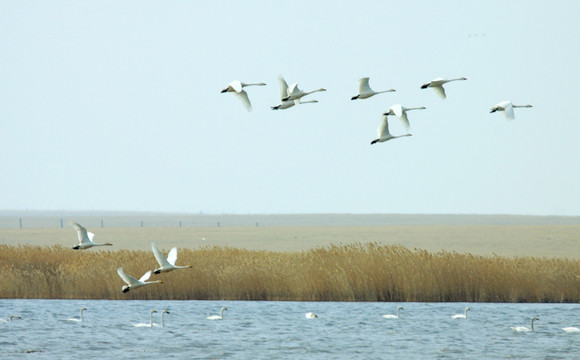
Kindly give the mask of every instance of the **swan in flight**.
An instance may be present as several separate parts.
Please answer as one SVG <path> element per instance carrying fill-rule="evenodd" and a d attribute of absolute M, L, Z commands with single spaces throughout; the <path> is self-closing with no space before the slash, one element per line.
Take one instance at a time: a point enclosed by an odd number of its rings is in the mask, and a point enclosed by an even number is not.
<path fill-rule="evenodd" d="M 139 323 L 133 325 L 136 327 L 153 327 L 153 313 L 154 313 L 158 312 L 154 309 L 153 308 L 150 312 L 150 323 Z"/>
<path fill-rule="evenodd" d="M 366 77 L 358 80 L 359 93 L 351 98 L 351 100 L 362 99 L 366 99 L 378 94 L 389 92 L 393 92 L 397 91 L 395 89 L 391 89 L 377 92 L 372 90 L 369 85 L 369 79 L 370 78 Z"/>
<path fill-rule="evenodd" d="M 9 320 L 4 319 L 0 319 L 0 322 L 12 322 L 14 318 L 15 319 L 21 319 L 21 317 L 17 315 L 10 315 L 8 319 Z"/>
<path fill-rule="evenodd" d="M 70 318 L 66 320 L 68 321 L 79 322 L 83 322 L 83 311 L 86 310 L 88 310 L 84 307 L 80 309 L 80 318 Z"/>
<path fill-rule="evenodd" d="M 282 100 L 289 95 L 288 90 L 288 86 L 285 80 L 282 76 L 279 76 L 280 90 L 280 97 L 281 103 L 275 106 L 270 107 L 273 110 L 282 110 L 287 109 L 296 105 L 308 103 L 316 103 L 319 101 L 315 100 L 305 101 L 301 102 L 300 99 L 294 100 Z"/>
<path fill-rule="evenodd" d="M 307 319 L 311 319 L 318 318 L 318 315 L 312 312 L 307 312 L 305 315 L 305 316 Z"/>
<path fill-rule="evenodd" d="M 394 319 L 398 319 L 400 316 L 400 310 L 403 310 L 403 308 L 402 306 L 398 306 L 397 310 L 397 314 L 396 315 L 392 314 L 383 315 L 383 318 Z"/>
<path fill-rule="evenodd" d="M 165 327 L 164 322 L 164 316 L 165 314 L 169 314 L 171 313 L 167 310 L 163 310 L 163 312 L 161 314 L 161 322 L 160 324 L 154 323 L 153 326 L 160 327 Z"/>
<path fill-rule="evenodd" d="M 242 102 L 248 111 L 251 111 L 252 106 L 247 93 L 243 88 L 249 86 L 265 86 L 265 83 L 246 83 L 236 80 L 228 84 L 227 87 L 222 90 L 221 93 L 225 93 L 230 92 L 234 93 Z"/>
<path fill-rule="evenodd" d="M 429 87 L 433 89 L 436 93 L 439 96 L 444 99 L 446 98 L 446 94 L 443 85 L 449 82 L 461 80 L 468 80 L 465 77 L 450 79 L 437 78 L 433 80 L 428 83 L 423 84 L 420 89 L 425 89 Z"/>
<path fill-rule="evenodd" d="M 138 280 L 124 272 L 122 266 L 116 270 L 119 275 L 127 285 L 122 286 L 122 292 L 125 293 L 132 289 L 136 289 L 151 284 L 162 283 L 161 280 L 150 281 L 146 281 L 151 277 L 151 270 L 147 272 Z"/>
<path fill-rule="evenodd" d="M 466 307 L 464 311 L 464 314 L 457 314 L 450 316 L 454 319 L 466 319 L 467 317 L 467 311 L 471 310 L 470 307 Z"/>
<path fill-rule="evenodd" d="M 281 99 L 283 101 L 297 100 L 300 99 L 305 96 L 313 93 L 318 92 L 326 91 L 326 89 L 325 88 L 321 88 L 316 90 L 306 92 L 299 89 L 298 84 L 299 83 L 295 83 L 288 87 L 287 92 L 288 95 Z"/>
<path fill-rule="evenodd" d="M 388 126 L 388 117 L 386 113 L 384 113 L 381 122 L 378 128 L 377 129 L 378 138 L 374 140 L 371 141 L 371 145 L 376 143 L 379 142 L 383 142 L 391 140 L 396 138 L 408 136 L 412 136 L 411 134 L 407 134 L 398 136 L 394 136 L 390 134 Z"/>
<path fill-rule="evenodd" d="M 514 108 L 529 108 L 534 106 L 528 104 L 526 105 L 513 105 L 511 101 L 502 101 L 494 106 L 493 108 L 492 106 L 490 113 L 493 113 L 497 111 L 503 111 L 504 115 L 507 120 L 513 120 L 515 119 Z"/>
<path fill-rule="evenodd" d="M 223 314 L 225 310 L 229 310 L 225 307 L 222 307 L 220 311 L 220 315 L 213 315 L 206 318 L 209 320 L 223 320 Z"/>
<path fill-rule="evenodd" d="M 179 266 L 175 265 L 177 258 L 177 248 L 175 247 L 171 249 L 168 255 L 167 260 L 161 252 L 156 246 L 155 243 L 152 243 L 152 249 L 155 257 L 160 266 L 160 268 L 154 270 L 154 274 L 159 274 L 165 272 L 169 272 L 178 269 L 192 268 L 192 265 Z"/>
<path fill-rule="evenodd" d="M 77 223 L 71 221 L 70 224 L 76 231 L 78 236 L 79 244 L 73 247 L 72 249 L 77 250 L 82 250 L 97 246 L 112 246 L 112 243 L 98 244 L 93 242 L 94 234 L 87 231 L 84 227 Z"/>
<path fill-rule="evenodd" d="M 539 320 L 539 318 L 535 317 L 531 319 L 531 328 L 529 328 L 522 326 L 518 326 L 512 327 L 510 328 L 517 332 L 527 332 L 534 331 L 534 321 Z"/>
<path fill-rule="evenodd" d="M 427 108 L 423 106 L 419 107 L 407 108 L 399 104 L 395 105 L 391 106 L 388 110 L 386 114 L 389 115 L 394 115 L 398 117 L 405 128 L 406 128 L 407 132 L 411 131 L 410 130 L 410 124 L 407 115 L 407 111 L 418 110 L 422 110 Z"/>
<path fill-rule="evenodd" d="M 580 333 L 580 328 L 574 327 L 566 327 L 562 329 L 565 330 L 563 331 L 570 333 Z"/>

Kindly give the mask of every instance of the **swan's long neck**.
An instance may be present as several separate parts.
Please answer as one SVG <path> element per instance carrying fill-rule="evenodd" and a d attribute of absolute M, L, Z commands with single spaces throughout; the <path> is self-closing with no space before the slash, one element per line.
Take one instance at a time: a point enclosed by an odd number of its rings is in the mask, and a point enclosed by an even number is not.
<path fill-rule="evenodd" d="M 162 283 L 162 281 L 160 280 L 157 280 L 153 281 L 146 281 L 143 283 L 147 284 L 151 284 Z"/>
<path fill-rule="evenodd" d="M 462 77 L 458 78 L 449 79 L 447 82 L 462 80 L 466 80 L 466 78 Z"/>
<path fill-rule="evenodd" d="M 223 313 L 225 309 L 222 308 L 220 311 L 220 317 L 223 318 Z"/>
<path fill-rule="evenodd" d="M 308 92 L 305 92 L 305 95 L 311 94 L 317 92 L 325 91 L 325 89 L 322 88 Z"/>
<path fill-rule="evenodd" d="M 242 83 L 243 87 L 250 86 L 263 86 L 267 84 L 263 83 Z"/>
<path fill-rule="evenodd" d="M 84 309 L 81 309 L 80 312 L 80 321 L 83 322 L 83 313 Z"/>
<path fill-rule="evenodd" d="M 427 108 L 422 106 L 420 107 L 406 108 L 405 111 L 416 110 L 422 110 Z"/>
<path fill-rule="evenodd" d="M 150 315 L 150 325 L 152 328 L 153 324 L 153 312 L 151 312 Z"/>
<path fill-rule="evenodd" d="M 412 136 L 412 134 L 405 134 L 403 135 L 398 136 L 394 136 L 390 135 L 394 138 L 398 138 L 401 137 Z"/>
<path fill-rule="evenodd" d="M 398 308 L 397 311 L 397 319 L 399 317 L 400 313 L 400 308 Z"/>
<path fill-rule="evenodd" d="M 161 326 L 164 327 L 164 314 L 166 313 L 162 313 L 161 318 Z"/>
<path fill-rule="evenodd" d="M 379 94 L 389 92 L 394 92 L 397 90 L 393 89 L 388 89 L 390 90 L 387 90 L 375 92 L 375 94 Z"/>
<path fill-rule="evenodd" d="M 532 319 L 531 324 L 531 331 L 534 331 L 534 323 L 535 319 Z"/>
<path fill-rule="evenodd" d="M 528 104 L 526 105 L 512 105 L 513 108 L 528 108 L 533 106 Z"/>

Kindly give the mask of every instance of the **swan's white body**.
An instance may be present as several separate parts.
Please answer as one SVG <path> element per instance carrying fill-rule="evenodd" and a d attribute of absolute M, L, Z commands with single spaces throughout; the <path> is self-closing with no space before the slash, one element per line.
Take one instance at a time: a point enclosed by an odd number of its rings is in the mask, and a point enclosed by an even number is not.
<path fill-rule="evenodd" d="M 400 315 L 400 310 L 403 310 L 403 308 L 402 306 L 398 306 L 397 310 L 397 314 L 395 315 L 393 314 L 389 314 L 383 315 L 383 318 L 392 319 L 398 319 Z"/>
<path fill-rule="evenodd" d="M 396 138 L 408 136 L 412 136 L 411 134 L 407 134 L 398 136 L 394 136 L 390 134 L 388 126 L 388 115 L 385 113 L 382 118 L 379 126 L 377 129 L 378 138 L 372 141 L 371 140 L 371 145 L 376 143 L 379 142 L 383 142 L 391 140 Z"/>
<path fill-rule="evenodd" d="M 326 89 L 322 88 L 315 90 L 306 92 L 299 89 L 298 84 L 299 83 L 295 83 L 288 87 L 287 92 L 289 94 L 280 100 L 285 101 L 298 100 L 307 95 L 317 92 L 326 91 Z"/>
<path fill-rule="evenodd" d="M 222 307 L 220 311 L 220 315 L 213 315 L 206 318 L 209 320 L 223 320 L 223 314 L 225 310 L 229 310 L 225 307 Z"/>
<path fill-rule="evenodd" d="M 151 275 L 151 270 L 145 273 L 139 280 L 129 275 L 124 272 L 122 266 L 116 270 L 118 271 L 119 276 L 128 284 L 122 287 L 122 292 L 125 293 L 132 289 L 136 289 L 144 286 L 163 282 L 160 280 L 151 281 L 147 281 Z"/>
<path fill-rule="evenodd" d="M 78 236 L 79 244 L 73 247 L 72 249 L 77 250 L 81 250 L 88 249 L 92 247 L 101 246 L 112 246 L 112 243 L 98 244 L 93 242 L 94 234 L 87 231 L 84 227 L 77 223 L 71 221 L 70 224 L 76 231 Z"/>
<path fill-rule="evenodd" d="M 529 328 L 522 326 L 511 327 L 511 329 L 512 329 L 517 332 L 529 332 L 534 331 L 534 321 L 539 320 L 537 317 L 533 317 L 531 321 L 531 328 Z"/>
<path fill-rule="evenodd" d="M 243 88 L 249 86 L 265 86 L 265 83 L 246 83 L 239 81 L 235 80 L 228 84 L 227 87 L 222 90 L 221 93 L 231 92 L 235 94 L 242 102 L 248 111 L 251 111 L 252 106 L 247 93 Z"/>
<path fill-rule="evenodd" d="M 369 79 L 370 78 L 366 77 L 358 80 L 359 93 L 351 98 L 351 100 L 362 99 L 366 99 L 378 94 L 389 92 L 393 92 L 397 91 L 395 89 L 391 89 L 377 92 L 372 90 L 370 86 L 369 85 Z"/>
<path fill-rule="evenodd" d="M 461 80 L 468 80 L 465 77 L 450 79 L 437 78 L 433 80 L 428 83 L 423 84 L 420 89 L 432 88 L 438 96 L 439 96 L 444 99 L 446 98 L 446 94 L 443 85 L 449 82 Z"/>
<path fill-rule="evenodd" d="M 84 308 L 81 308 L 80 311 L 80 318 L 70 318 L 66 320 L 68 321 L 79 322 L 83 322 L 83 311 L 88 309 Z"/>
<path fill-rule="evenodd" d="M 282 110 L 287 109 L 296 105 L 308 103 L 317 103 L 317 100 L 303 101 L 301 103 L 300 99 L 293 100 L 289 100 L 285 101 L 286 100 L 282 100 L 291 94 L 288 93 L 288 86 L 285 80 L 282 76 L 278 77 L 280 84 L 280 100 L 281 100 L 280 104 L 271 107 L 272 110 Z"/>
<path fill-rule="evenodd" d="M 307 319 L 311 319 L 318 318 L 318 315 L 312 312 L 307 312 L 305 315 L 305 316 Z"/>
<path fill-rule="evenodd" d="M 513 105 L 511 101 L 502 101 L 494 106 L 493 108 L 492 106 L 490 113 L 493 113 L 497 111 L 503 111 L 504 115 L 507 120 L 513 120 L 515 119 L 514 108 L 526 108 L 533 107 L 533 106 L 528 104 L 526 105 Z"/>
<path fill-rule="evenodd" d="M 10 315 L 8 319 L 9 320 L 4 319 L 0 319 L 0 322 L 12 322 L 14 318 L 15 319 L 21 319 L 21 317 L 17 315 Z"/>
<path fill-rule="evenodd" d="M 454 319 L 466 319 L 467 317 L 467 311 L 471 310 L 470 307 L 466 307 L 464 311 L 464 314 L 457 314 L 450 316 Z"/>
<path fill-rule="evenodd" d="M 154 313 L 158 312 L 154 309 L 153 308 L 150 312 L 150 323 L 139 323 L 133 325 L 136 327 L 153 327 L 153 313 Z"/>
<path fill-rule="evenodd" d="M 565 330 L 563 331 L 570 333 L 580 333 L 580 328 L 574 327 L 566 327 L 562 329 Z"/>
<path fill-rule="evenodd" d="M 390 107 L 387 112 L 388 115 L 394 115 L 398 117 L 405 128 L 406 128 L 407 132 L 411 131 L 410 130 L 410 125 L 407 114 L 407 111 L 418 110 L 422 110 L 427 108 L 423 106 L 419 107 L 407 108 L 399 104 L 397 104 Z"/>
<path fill-rule="evenodd" d="M 171 249 L 166 260 L 165 256 L 161 252 L 156 246 L 154 242 L 151 245 L 155 257 L 160 266 L 160 268 L 154 270 L 154 274 L 159 274 L 165 272 L 169 272 L 174 270 L 179 269 L 191 268 L 191 265 L 179 266 L 175 265 L 177 258 L 177 248 L 175 247 Z"/>
<path fill-rule="evenodd" d="M 163 310 L 163 312 L 161 314 L 161 323 L 159 324 L 154 323 L 153 325 L 157 327 L 165 327 L 164 322 L 164 316 L 165 314 L 169 314 L 171 313 L 167 310 Z"/>

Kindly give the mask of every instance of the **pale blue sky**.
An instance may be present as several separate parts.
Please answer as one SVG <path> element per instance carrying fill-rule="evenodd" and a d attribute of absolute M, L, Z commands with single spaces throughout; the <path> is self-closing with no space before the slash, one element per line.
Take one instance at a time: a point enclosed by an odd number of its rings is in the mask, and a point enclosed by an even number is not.
<path fill-rule="evenodd" d="M 580 215 L 580 124 L 577 113 L 580 78 L 580 2 L 482 1 L 360 1 L 338 4 L 334 1 L 2 1 L 0 8 L 0 209 L 124 210 L 223 213 L 455 213 L 561 215 Z M 408 106 L 427 106 L 427 110 L 409 113 L 412 136 L 370 146 L 383 111 L 398 103 Z M 278 74 L 306 90 L 324 87 L 329 91 L 313 95 L 320 102 L 274 112 L 269 107 L 279 103 Z M 268 83 L 265 87 L 247 88 L 255 109 L 249 113 L 233 95 L 219 93 L 231 80 Z M 440 100 L 431 89 L 421 90 L 420 85 L 437 77 L 468 77 L 467 81 L 447 84 L 447 100 Z M 394 88 L 398 91 L 359 101 L 349 100 L 357 91 L 357 79 L 368 76 L 374 90 Z M 501 113 L 489 114 L 490 107 L 503 100 L 535 106 L 530 109 L 516 109 L 516 120 L 508 123 Z M 396 117 L 390 121 L 391 133 L 401 134 L 405 131 Z"/>

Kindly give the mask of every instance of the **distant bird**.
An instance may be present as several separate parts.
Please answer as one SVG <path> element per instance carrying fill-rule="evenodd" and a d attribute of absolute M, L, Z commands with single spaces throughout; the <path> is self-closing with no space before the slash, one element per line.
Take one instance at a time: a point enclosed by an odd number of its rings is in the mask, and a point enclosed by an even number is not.
<path fill-rule="evenodd" d="M 4 319 L 0 319 L 0 322 L 12 322 L 14 318 L 15 319 L 21 319 L 21 317 L 17 315 L 10 315 L 8 318 L 8 320 Z"/>
<path fill-rule="evenodd" d="M 68 321 L 79 322 L 83 322 L 83 311 L 86 310 L 88 310 L 84 307 L 80 309 L 80 318 L 70 318 L 66 320 Z"/>
<path fill-rule="evenodd" d="M 429 87 L 433 89 L 436 93 L 438 95 L 445 100 L 446 96 L 445 89 L 443 88 L 443 84 L 453 81 L 462 80 L 468 80 L 464 77 L 459 78 L 449 79 L 437 78 L 433 80 L 428 83 L 422 85 L 420 89 L 425 89 Z"/>
<path fill-rule="evenodd" d="M 563 328 L 564 331 L 570 333 L 578 333 L 580 332 L 580 328 L 574 327 L 567 327 Z"/>
<path fill-rule="evenodd" d="M 165 256 L 161 252 L 156 246 L 154 242 L 151 245 L 155 257 L 160 266 L 160 268 L 154 270 L 154 274 L 159 274 L 165 272 L 169 272 L 178 269 L 192 268 L 192 265 L 179 266 L 175 265 L 177 258 L 177 248 L 175 247 L 171 249 L 166 260 Z"/>
<path fill-rule="evenodd" d="M 139 323 L 133 325 L 136 327 L 153 327 L 153 313 L 154 313 L 158 312 L 154 309 L 153 308 L 150 312 L 150 323 Z"/>
<path fill-rule="evenodd" d="M 164 316 L 165 314 L 169 314 L 171 313 L 167 310 L 163 310 L 163 312 L 161 314 L 161 323 L 159 324 L 154 323 L 153 325 L 159 327 L 165 327 L 164 324 Z"/>
<path fill-rule="evenodd" d="M 294 100 L 282 100 L 289 95 L 288 90 L 288 86 L 285 80 L 282 76 L 279 76 L 280 90 L 280 97 L 281 103 L 275 106 L 270 107 L 273 110 L 282 110 L 287 109 L 296 105 L 308 103 L 316 103 L 319 101 L 315 100 L 305 101 L 301 102 L 300 99 Z"/>
<path fill-rule="evenodd" d="M 507 120 L 513 120 L 515 119 L 514 108 L 529 108 L 533 106 L 531 105 L 513 105 L 511 101 L 502 101 L 494 106 L 493 108 L 492 106 L 490 113 L 493 113 L 497 111 L 503 111 L 504 115 Z"/>
<path fill-rule="evenodd" d="M 70 224 L 76 231 L 78 236 L 79 244 L 71 248 L 77 250 L 81 250 L 88 249 L 92 247 L 101 246 L 112 246 L 112 243 L 98 244 L 93 242 L 94 234 L 87 231 L 84 227 L 77 223 L 71 221 Z"/>
<path fill-rule="evenodd" d="M 312 312 L 307 312 L 305 315 L 305 316 L 307 319 L 311 319 L 318 318 L 318 315 Z"/>
<path fill-rule="evenodd" d="M 305 96 L 313 93 L 318 92 L 326 91 L 326 89 L 325 88 L 321 88 L 316 90 L 305 92 L 300 89 L 299 90 L 298 83 L 296 83 L 290 86 L 287 91 L 288 93 L 289 94 L 280 100 L 285 101 L 296 100 L 300 99 Z"/>
<path fill-rule="evenodd" d="M 147 272 L 138 280 L 124 272 L 122 266 L 116 270 L 119 275 L 127 285 L 122 286 L 122 292 L 125 293 L 132 289 L 136 289 L 144 286 L 163 282 L 160 280 L 151 281 L 147 281 L 151 275 L 151 270 Z"/>
<path fill-rule="evenodd" d="M 403 308 L 402 306 L 398 306 L 397 310 L 397 314 L 396 315 L 392 314 L 383 315 L 383 318 L 394 319 L 398 319 L 400 315 L 400 310 L 403 310 Z"/>
<path fill-rule="evenodd" d="M 467 311 L 471 310 L 470 307 L 466 307 L 464 311 L 464 314 L 457 314 L 450 316 L 454 319 L 466 319 L 467 317 Z"/>
<path fill-rule="evenodd" d="M 231 92 L 235 94 L 242 102 L 248 111 L 251 111 L 252 106 L 246 91 L 242 88 L 249 86 L 265 86 L 265 83 L 247 83 L 241 82 L 236 80 L 229 83 L 227 87 L 222 90 L 221 93 Z"/>
<path fill-rule="evenodd" d="M 539 320 L 539 318 L 535 317 L 531 319 L 531 328 L 529 328 L 522 326 L 511 327 L 511 329 L 512 329 L 517 332 L 527 332 L 534 331 L 534 321 Z"/>
<path fill-rule="evenodd" d="M 393 92 L 397 91 L 395 89 L 391 89 L 377 92 L 372 90 L 369 85 L 369 79 L 370 78 L 366 77 L 358 80 L 359 93 L 351 98 L 351 100 L 362 99 L 366 99 L 378 94 L 389 92 Z"/>
<path fill-rule="evenodd" d="M 229 310 L 225 307 L 222 307 L 220 311 L 220 315 L 213 315 L 206 318 L 209 320 L 223 320 L 223 314 L 225 310 Z"/>
<path fill-rule="evenodd" d="M 406 128 L 407 132 L 411 131 L 410 130 L 410 124 L 407 115 L 407 111 L 418 110 L 422 110 L 427 108 L 423 106 L 419 107 L 408 108 L 404 107 L 399 104 L 398 104 L 391 106 L 388 110 L 386 114 L 390 115 L 394 115 L 398 117 L 405 128 Z"/>
<path fill-rule="evenodd" d="M 385 113 L 382 118 L 381 122 L 378 128 L 377 129 L 378 138 L 374 140 L 371 141 L 371 145 L 376 143 L 379 142 L 383 142 L 391 140 L 396 138 L 408 136 L 412 136 L 411 134 L 407 134 L 398 136 L 394 136 L 390 134 L 388 126 L 388 115 Z"/>

